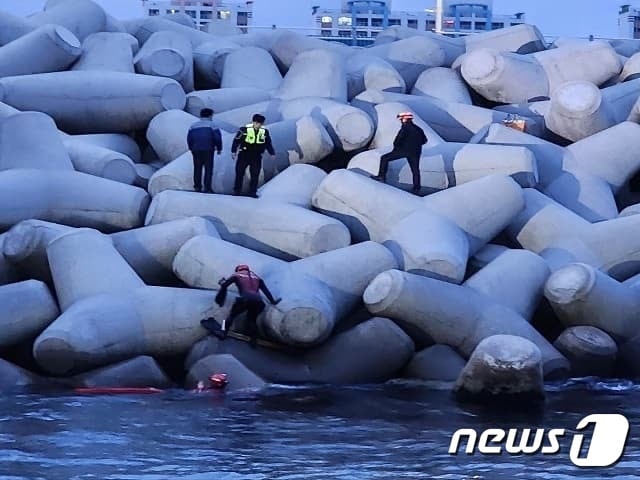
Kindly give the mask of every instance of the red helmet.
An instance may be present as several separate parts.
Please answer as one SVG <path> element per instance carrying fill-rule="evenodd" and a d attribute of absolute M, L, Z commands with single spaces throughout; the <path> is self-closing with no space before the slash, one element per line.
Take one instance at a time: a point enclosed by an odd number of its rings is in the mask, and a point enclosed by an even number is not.
<path fill-rule="evenodd" d="M 223 373 L 216 373 L 209 376 L 209 380 L 212 386 L 216 388 L 224 388 L 228 382 L 227 377 L 227 375 Z"/>
<path fill-rule="evenodd" d="M 236 272 L 243 271 L 250 271 L 250 269 L 248 265 L 241 264 L 236 266 L 235 269 Z"/>

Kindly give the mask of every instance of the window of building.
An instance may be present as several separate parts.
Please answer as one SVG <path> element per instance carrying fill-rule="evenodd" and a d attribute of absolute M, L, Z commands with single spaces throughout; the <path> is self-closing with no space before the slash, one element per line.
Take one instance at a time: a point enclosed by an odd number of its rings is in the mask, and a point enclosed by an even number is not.
<path fill-rule="evenodd" d="M 248 17 L 247 12 L 238 12 L 237 17 L 237 25 L 241 26 L 245 26 L 248 25 Z"/>
<path fill-rule="evenodd" d="M 460 29 L 463 30 L 471 30 L 471 22 L 469 21 L 461 21 L 460 24 Z"/>
<path fill-rule="evenodd" d="M 158 16 L 159 14 L 159 10 L 157 9 L 149 9 L 149 16 Z"/>
<path fill-rule="evenodd" d="M 166 10 L 166 12 L 167 14 L 171 14 L 180 13 L 180 10 L 178 9 L 170 9 Z"/>
<path fill-rule="evenodd" d="M 374 27 L 383 27 L 383 19 L 381 18 L 372 18 L 371 21 L 371 26 Z"/>
<path fill-rule="evenodd" d="M 401 20 L 396 18 L 392 19 L 389 19 L 389 26 L 397 26 L 401 25 Z"/>
<path fill-rule="evenodd" d="M 418 27 L 418 20 L 416 19 L 408 19 L 408 24 L 406 25 L 410 28 L 417 29 Z"/>
<path fill-rule="evenodd" d="M 357 37 L 361 38 L 369 36 L 367 31 L 357 31 L 356 33 Z"/>
<path fill-rule="evenodd" d="M 330 16 L 322 16 L 321 21 L 323 23 L 330 23 L 330 25 L 333 21 L 333 18 Z"/>
<path fill-rule="evenodd" d="M 436 24 L 435 20 L 426 20 L 425 25 L 425 29 L 428 31 L 435 30 Z"/>
<path fill-rule="evenodd" d="M 191 17 L 194 18 L 196 18 L 196 11 L 192 10 L 185 10 L 185 13 Z"/>
<path fill-rule="evenodd" d="M 330 37 L 332 36 L 332 32 L 333 31 L 324 29 L 322 30 L 321 31 L 321 36 L 326 37 Z"/>
<path fill-rule="evenodd" d="M 338 25 L 341 26 L 352 26 L 352 17 L 346 16 L 340 16 L 338 20 Z"/>
<path fill-rule="evenodd" d="M 227 20 L 231 17 L 231 11 L 225 10 L 221 10 L 217 12 L 217 17 L 218 19 Z"/>
<path fill-rule="evenodd" d="M 379 32 L 377 31 L 372 31 L 371 33 L 371 37 L 375 38 L 376 37 L 378 36 Z"/>
<path fill-rule="evenodd" d="M 496 22 L 492 23 L 492 30 L 504 28 L 504 23 L 502 22 Z"/>
<path fill-rule="evenodd" d="M 338 36 L 341 37 L 351 37 L 352 35 L 350 30 L 339 30 L 338 32 Z"/>
<path fill-rule="evenodd" d="M 485 30 L 486 28 L 486 22 L 476 22 L 475 25 L 475 29 L 478 30 Z"/>
<path fill-rule="evenodd" d="M 210 11 L 201 11 L 200 14 L 200 18 L 203 19 L 209 20 L 212 19 L 212 12 Z"/>
<path fill-rule="evenodd" d="M 356 26 L 361 27 L 365 27 L 369 26 L 369 19 L 365 17 L 363 18 L 357 18 L 356 21 Z"/>

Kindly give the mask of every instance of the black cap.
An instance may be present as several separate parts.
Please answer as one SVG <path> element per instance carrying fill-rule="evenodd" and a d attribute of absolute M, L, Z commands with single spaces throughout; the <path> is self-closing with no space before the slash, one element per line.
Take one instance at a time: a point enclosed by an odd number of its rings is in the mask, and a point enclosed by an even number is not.
<path fill-rule="evenodd" d="M 204 118 L 207 117 L 212 117 L 214 112 L 211 108 L 203 108 L 200 112 L 200 116 Z"/>
<path fill-rule="evenodd" d="M 252 120 L 253 122 L 264 123 L 266 119 L 263 115 L 259 114 L 254 114 Z"/>

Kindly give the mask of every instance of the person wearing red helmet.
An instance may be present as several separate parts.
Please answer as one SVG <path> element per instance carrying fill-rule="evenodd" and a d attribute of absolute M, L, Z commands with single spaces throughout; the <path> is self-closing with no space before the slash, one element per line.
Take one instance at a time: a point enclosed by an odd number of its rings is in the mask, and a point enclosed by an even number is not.
<path fill-rule="evenodd" d="M 421 178 L 419 166 L 423 146 L 428 140 L 423 130 L 418 126 L 413 123 L 413 114 L 410 112 L 402 112 L 396 116 L 402 123 L 400 130 L 394 140 L 392 151 L 381 156 L 378 175 L 370 177 L 381 182 L 386 182 L 386 176 L 389 162 L 395 160 L 403 158 L 407 159 L 412 172 L 413 180 L 413 186 L 412 193 L 419 194 L 421 187 Z"/>
<path fill-rule="evenodd" d="M 201 392 L 209 390 L 215 390 L 222 389 L 227 386 L 228 381 L 226 373 L 216 373 L 208 377 L 209 383 L 208 387 L 204 381 L 199 381 L 196 386 L 195 391 L 197 392 Z"/>
<path fill-rule="evenodd" d="M 235 284 L 239 292 L 239 296 L 234 303 L 227 319 L 223 320 L 221 338 L 224 339 L 231 327 L 235 318 L 242 313 L 247 312 L 248 323 L 251 329 L 251 344 L 254 348 L 257 343 L 257 319 L 259 315 L 265 308 L 265 304 L 260 294 L 261 290 L 273 306 L 276 305 L 282 300 L 274 298 L 264 282 L 258 275 L 251 271 L 248 265 L 238 265 L 235 269 L 234 274 L 227 279 L 220 280 L 220 290 L 216 296 L 216 303 L 223 307 L 226 297 L 227 289 L 231 284 Z"/>

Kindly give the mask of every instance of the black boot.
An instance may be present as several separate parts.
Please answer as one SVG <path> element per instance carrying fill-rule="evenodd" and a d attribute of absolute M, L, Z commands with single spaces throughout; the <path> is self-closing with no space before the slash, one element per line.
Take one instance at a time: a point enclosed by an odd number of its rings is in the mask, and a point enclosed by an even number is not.
<path fill-rule="evenodd" d="M 419 186 L 413 186 L 412 190 L 410 191 L 414 194 L 418 195 L 420 193 L 421 189 L 421 187 Z"/>

